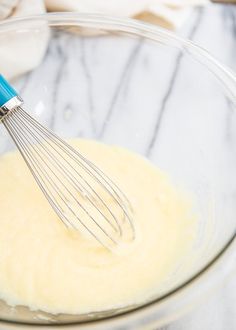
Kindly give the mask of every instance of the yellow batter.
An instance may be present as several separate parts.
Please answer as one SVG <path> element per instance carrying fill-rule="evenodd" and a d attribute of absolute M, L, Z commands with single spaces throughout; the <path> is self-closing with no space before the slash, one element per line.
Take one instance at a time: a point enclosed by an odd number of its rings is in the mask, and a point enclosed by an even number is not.
<path fill-rule="evenodd" d="M 0 187 L 0 298 L 5 300 L 10 305 L 26 305 L 31 308 L 53 313 L 82 313 L 104 310 L 143 302 L 159 292 L 166 281 L 188 254 L 194 239 L 195 223 L 189 202 L 172 186 L 167 176 L 144 159 L 137 155 L 119 147 L 112 147 L 86 140 L 79 140 L 73 142 L 85 156 L 94 162 L 114 180 L 125 193 L 133 206 L 135 225 L 138 231 L 138 239 L 131 244 L 132 248 L 128 248 L 126 253 L 114 254 L 86 239 L 77 231 L 67 229 L 58 218 L 45 199 L 20 156 L 17 152 L 7 154 L 0 159 L 1 182 Z"/>

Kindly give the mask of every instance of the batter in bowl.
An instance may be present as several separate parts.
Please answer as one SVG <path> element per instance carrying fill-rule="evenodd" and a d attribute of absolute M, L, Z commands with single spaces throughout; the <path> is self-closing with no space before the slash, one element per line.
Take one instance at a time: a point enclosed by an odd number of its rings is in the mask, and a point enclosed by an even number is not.
<path fill-rule="evenodd" d="M 93 141 L 83 140 L 76 140 L 71 143 L 84 155 L 91 160 L 116 182 L 132 204 L 134 222 L 137 229 L 137 238 L 126 247 L 122 253 L 111 253 L 92 239 L 85 238 L 79 231 L 66 228 L 51 208 L 36 184 L 18 151 L 1 156 L 0 163 L 1 182 L 0 189 L 0 297 L 10 305 L 26 305 L 32 309 L 53 313 L 64 313 L 75 314 L 106 310 L 144 302 L 159 293 L 170 276 L 187 256 L 193 245 L 196 229 L 196 222 L 189 202 L 171 183 L 167 175 L 140 156 L 122 148 L 107 146 Z"/>

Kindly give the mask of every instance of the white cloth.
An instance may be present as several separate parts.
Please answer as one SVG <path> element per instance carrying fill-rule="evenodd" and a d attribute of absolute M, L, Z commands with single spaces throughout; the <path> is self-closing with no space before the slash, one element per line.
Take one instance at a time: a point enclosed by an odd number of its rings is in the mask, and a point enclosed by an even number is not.
<path fill-rule="evenodd" d="M 45 26 L 41 28 L 40 35 L 37 29 L 27 32 L 21 31 L 21 34 L 17 34 L 13 31 L 12 33 L 3 31 L 2 32 L 0 27 L 0 73 L 9 79 L 13 78 L 34 69 L 41 61 L 45 53 L 47 47 L 49 34 L 49 29 Z M 41 0 L 0 0 L 0 19 L 7 18 L 12 18 L 43 13 L 46 12 L 44 2 Z"/>

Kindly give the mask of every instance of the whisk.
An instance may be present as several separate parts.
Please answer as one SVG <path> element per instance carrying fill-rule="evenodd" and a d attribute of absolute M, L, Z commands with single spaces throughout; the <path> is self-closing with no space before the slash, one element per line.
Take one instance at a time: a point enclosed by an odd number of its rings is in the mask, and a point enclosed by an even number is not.
<path fill-rule="evenodd" d="M 109 249 L 120 242 L 125 241 L 132 240 L 135 235 L 131 206 L 126 196 L 109 177 L 89 160 L 84 157 L 81 153 L 42 125 L 32 117 L 22 108 L 23 100 L 5 79 L 0 74 L 0 119 L 15 143 L 40 188 L 46 197 L 48 201 L 59 217 L 67 227 L 78 229 L 86 235 L 94 238 L 105 247 Z"/>

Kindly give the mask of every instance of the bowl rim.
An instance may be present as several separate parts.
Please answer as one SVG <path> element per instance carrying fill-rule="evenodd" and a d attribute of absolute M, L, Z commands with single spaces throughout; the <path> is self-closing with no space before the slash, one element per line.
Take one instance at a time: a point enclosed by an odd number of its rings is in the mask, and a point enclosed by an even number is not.
<path fill-rule="evenodd" d="M 236 108 L 236 74 L 230 69 L 223 65 L 211 55 L 208 51 L 191 41 L 165 29 L 148 23 L 129 18 L 121 18 L 101 14 L 91 13 L 59 12 L 54 12 L 6 19 L 5 21 L 0 22 L 0 32 L 6 27 L 10 27 L 20 23 L 40 21 L 49 22 L 50 26 L 67 25 L 77 25 L 85 27 L 95 28 L 99 26 L 107 29 L 112 28 L 120 32 L 124 32 L 140 36 L 153 41 L 161 36 L 164 40 L 173 42 L 172 47 L 179 48 L 187 52 L 194 57 L 209 70 L 210 70 L 221 83 L 232 102 Z M 236 251 L 236 228 L 226 243 L 210 261 L 197 272 L 182 283 L 172 289 L 159 297 L 130 310 L 124 311 L 115 315 L 105 317 L 100 319 L 78 322 L 78 321 L 63 323 L 65 325 L 83 325 L 95 323 L 101 325 L 101 323 L 110 320 L 118 320 L 128 316 L 135 316 L 139 312 L 156 306 L 160 303 L 167 302 L 174 296 L 182 295 L 184 291 L 188 290 L 192 284 L 197 285 L 198 291 L 204 279 L 218 267 L 226 257 L 232 256 Z M 23 322 L 19 321 L 3 320 L 1 318 L 0 322 L 12 324 L 20 324 L 26 326 L 34 325 L 34 329 L 43 324 Z M 224 271 L 225 275 L 228 275 L 229 271 Z"/>

